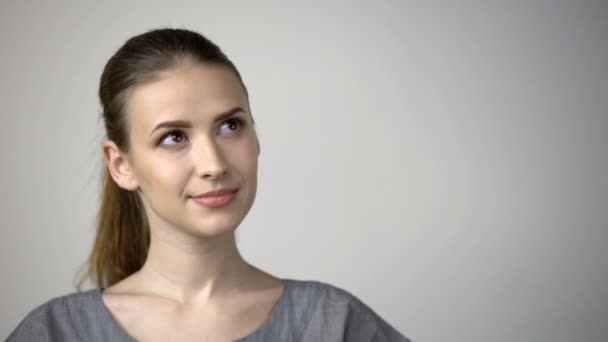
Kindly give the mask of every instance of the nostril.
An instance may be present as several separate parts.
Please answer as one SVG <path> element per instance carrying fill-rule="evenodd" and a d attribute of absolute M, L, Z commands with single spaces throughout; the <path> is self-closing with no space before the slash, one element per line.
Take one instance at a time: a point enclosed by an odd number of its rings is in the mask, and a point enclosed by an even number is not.
<path fill-rule="evenodd" d="M 218 165 L 210 166 L 208 165 L 204 170 L 201 175 L 206 178 L 216 178 L 224 175 L 228 173 L 228 168 L 224 165 Z"/>

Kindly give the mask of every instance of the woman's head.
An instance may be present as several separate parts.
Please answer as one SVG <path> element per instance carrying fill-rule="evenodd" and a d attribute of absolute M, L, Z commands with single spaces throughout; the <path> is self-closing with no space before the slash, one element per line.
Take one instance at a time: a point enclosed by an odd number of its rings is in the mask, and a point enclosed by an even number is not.
<path fill-rule="evenodd" d="M 186 60 L 203 64 L 222 66 L 233 72 L 238 79 L 246 95 L 246 88 L 237 69 L 217 45 L 196 32 L 180 29 L 159 29 L 147 32 L 129 39 L 108 61 L 101 76 L 99 95 L 103 109 L 103 117 L 108 138 L 126 151 L 129 147 L 127 138 L 125 109 L 126 99 L 135 86 L 150 82 L 158 78 L 162 72 L 170 70 Z"/>
<path fill-rule="evenodd" d="M 150 226 L 173 230 L 182 234 L 210 237 L 235 229 L 250 209 L 256 194 L 258 144 L 249 107 L 247 92 L 239 73 L 233 64 L 216 45 L 199 34 L 186 30 L 162 29 L 148 32 L 130 39 L 108 61 L 102 74 L 99 92 L 107 136 L 102 148 L 107 165 L 98 220 L 97 238 L 89 260 L 90 271 L 100 286 L 107 286 L 117 282 L 141 268 L 146 257 L 150 240 Z M 219 207 L 222 198 L 204 198 L 204 193 L 218 189 L 239 189 L 236 193 L 222 199 L 232 199 L 229 203 Z"/>

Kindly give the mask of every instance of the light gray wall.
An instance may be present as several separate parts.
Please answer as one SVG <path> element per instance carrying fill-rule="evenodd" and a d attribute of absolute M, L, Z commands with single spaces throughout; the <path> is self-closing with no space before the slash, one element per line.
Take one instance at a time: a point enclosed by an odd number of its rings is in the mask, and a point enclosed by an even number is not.
<path fill-rule="evenodd" d="M 608 152 L 608 7 L 604 1 L 480 1 L 476 2 L 334 1 L 267 2 L 263 1 L 100 2 L 15 1 L 0 4 L 0 60 L 1 148 L 0 251 L 0 338 L 7 335 L 27 312 L 50 298 L 73 291 L 72 278 L 90 250 L 97 196 L 102 133 L 98 118 L 97 82 L 106 59 L 130 36 L 167 24 L 197 30 L 219 43 L 240 68 L 249 89 L 262 147 L 258 198 L 250 214 L 239 229 L 240 246 L 247 259 L 278 276 L 326 281 L 354 293 L 410 338 L 419 341 L 608 341 Z"/>

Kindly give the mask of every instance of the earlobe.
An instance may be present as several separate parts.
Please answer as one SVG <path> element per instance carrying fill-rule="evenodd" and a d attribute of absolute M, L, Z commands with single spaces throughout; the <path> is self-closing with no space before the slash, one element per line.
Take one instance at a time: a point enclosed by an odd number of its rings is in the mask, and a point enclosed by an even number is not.
<path fill-rule="evenodd" d="M 132 191 L 138 189 L 138 184 L 134 173 L 127 157 L 112 140 L 106 140 L 103 144 L 103 155 L 110 174 L 118 186 L 126 190 Z"/>

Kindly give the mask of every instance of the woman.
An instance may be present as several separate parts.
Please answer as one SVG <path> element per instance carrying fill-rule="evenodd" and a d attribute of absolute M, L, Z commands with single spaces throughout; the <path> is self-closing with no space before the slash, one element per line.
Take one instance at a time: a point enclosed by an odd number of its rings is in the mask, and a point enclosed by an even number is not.
<path fill-rule="evenodd" d="M 250 209 L 256 196 L 258 158 L 260 150 L 245 86 L 236 68 L 217 46 L 199 34 L 187 30 L 159 29 L 130 38 L 105 65 L 99 91 L 107 137 L 103 145 L 103 155 L 107 165 L 95 244 L 89 259 L 90 272 L 100 288 L 52 299 L 31 312 L 9 337 L 8 341 L 369 341 L 407 341 L 404 337 L 352 294 L 326 283 L 278 278 L 251 265 L 240 255 L 235 240 L 235 231 Z"/>

